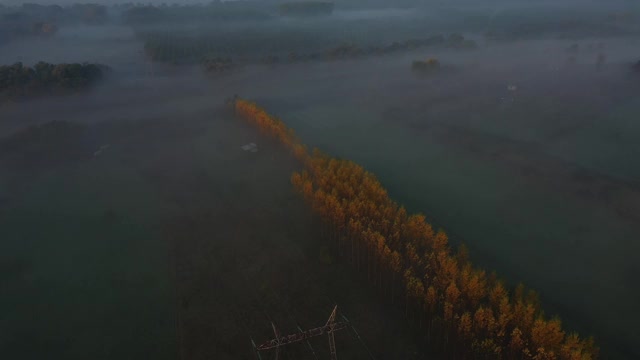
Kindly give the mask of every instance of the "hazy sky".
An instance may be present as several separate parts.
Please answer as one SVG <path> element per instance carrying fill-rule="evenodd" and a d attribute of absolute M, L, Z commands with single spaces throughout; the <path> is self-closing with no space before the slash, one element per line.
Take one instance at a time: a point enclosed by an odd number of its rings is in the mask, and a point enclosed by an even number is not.
<path fill-rule="evenodd" d="M 46 5 L 58 4 L 59 5 L 66 5 L 78 3 L 95 3 L 106 4 L 129 3 L 138 3 L 142 4 L 155 3 L 159 4 L 164 3 L 170 4 L 175 3 L 184 4 L 203 3 L 207 3 L 211 1 L 189 0 L 142 0 L 144 1 L 136 0 L 0 0 L 0 4 L 7 5 L 20 5 L 26 3 L 34 3 Z"/>
<path fill-rule="evenodd" d="M 205 4 L 211 2 L 211 0 L 0 0 L 0 4 L 5 5 L 20 5 L 26 3 L 34 3 L 46 5 L 56 4 L 63 5 L 67 5 L 77 3 L 89 3 L 112 4 L 124 3 L 145 4 L 153 3 L 158 4 L 164 3 L 169 4 L 188 4 L 201 3 Z M 431 2 L 438 3 L 452 3 L 459 4 L 466 3 L 471 4 L 486 3 L 508 3 L 512 5 L 517 4 L 537 4 L 578 3 L 582 4 L 586 3 L 607 4 L 617 3 L 632 4 L 638 4 L 638 0 L 484 0 L 480 1 L 474 0 L 450 0 L 446 1 L 438 0 L 415 0 L 416 3 L 422 2 L 427 3 Z M 345 2 L 366 3 L 368 0 L 351 0 Z M 379 3 L 379 0 L 370 0 L 374 3 Z M 341 0 L 332 0 L 339 4 Z M 389 2 L 389 6 L 393 7 L 393 2 Z M 223 1 L 235 1 L 233 0 L 220 0 Z M 275 1 L 273 0 L 263 0 L 266 1 Z"/>

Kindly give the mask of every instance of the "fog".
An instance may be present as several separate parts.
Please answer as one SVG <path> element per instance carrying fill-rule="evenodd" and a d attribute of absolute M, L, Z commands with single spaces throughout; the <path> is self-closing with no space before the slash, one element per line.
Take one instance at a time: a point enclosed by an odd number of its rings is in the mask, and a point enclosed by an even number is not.
<path fill-rule="evenodd" d="M 6 0 L 1 4 L 9 6 L 28 4 L 57 5 L 66 6 L 84 3 L 79 1 L 67 0 L 68 1 L 62 0 L 58 1 L 54 0 L 28 1 L 18 0 Z M 130 1 L 106 0 L 97 0 L 95 1 L 87 2 L 87 3 L 107 5 L 115 5 L 131 3 L 134 4 L 154 4 L 159 5 L 164 3 L 167 4 L 171 4 L 172 2 L 153 0 L 141 2 Z M 211 2 L 209 1 L 182 0 L 174 3 L 182 5 L 197 4 L 205 4 Z"/>
<path fill-rule="evenodd" d="M 228 110 L 224 102 L 235 95 L 252 100 L 278 117 L 309 146 L 358 163 L 376 175 L 394 200 L 448 233 L 452 245 L 466 244 L 473 264 L 505 279 L 510 288 L 520 282 L 539 293 L 545 316 L 560 316 L 565 331 L 594 337 L 604 359 L 639 359 L 639 313 L 640 185 L 640 53 L 640 6 L 633 2 L 575 1 L 556 2 L 524 1 L 473 3 L 404 2 L 395 9 L 361 1 L 337 3 L 330 15 L 311 17 L 284 16 L 271 2 L 235 2 L 232 9 L 216 3 L 210 11 L 164 8 L 162 12 L 132 16 L 129 9 L 110 7 L 104 18 L 30 15 L 22 21 L 3 17 L 22 8 L 0 9 L 0 65 L 48 63 L 94 63 L 109 66 L 109 72 L 95 85 L 63 94 L 52 91 L 13 99 L 0 87 L 0 123 L 0 305 L 7 315 L 0 317 L 0 352 L 16 358 L 112 358 L 255 359 L 252 345 L 272 338 L 272 321 L 283 334 L 323 325 L 335 303 L 357 331 L 335 335 L 340 358 L 450 358 L 424 342 L 422 328 L 406 320 L 403 306 L 386 302 L 343 260 L 323 246 L 318 223 L 290 184 L 291 173 L 302 168 L 284 148 Z M 282 357 L 299 359 L 330 356 L 324 337 L 284 352 Z M 57 23 L 56 32 L 46 36 L 11 30 L 43 20 Z M 31 138 L 24 134 L 53 122 L 72 127 Z M 439 70 L 432 73 L 412 69 L 413 61 L 437 58 Z M 400 45 L 443 34 L 437 45 Z M 452 44 L 452 33 L 461 34 L 466 42 Z M 72 5 L 63 1 L 41 0 L 41 4 Z M 257 144 L 257 152 L 242 150 L 249 143 Z M 1 5 L 18 6 L 26 2 L 8 0 Z"/>

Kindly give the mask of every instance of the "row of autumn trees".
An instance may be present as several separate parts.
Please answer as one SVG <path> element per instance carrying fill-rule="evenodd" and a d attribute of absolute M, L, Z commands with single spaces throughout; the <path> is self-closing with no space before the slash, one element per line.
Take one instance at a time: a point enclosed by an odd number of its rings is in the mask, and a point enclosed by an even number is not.
<path fill-rule="evenodd" d="M 435 231 L 422 214 L 409 214 L 388 196 L 387 192 L 373 174 L 351 161 L 333 158 L 316 150 L 311 153 L 285 124 L 255 104 L 241 99 L 235 99 L 234 104 L 236 115 L 256 125 L 263 131 L 283 143 L 304 165 L 305 170 L 292 174 L 292 184 L 323 221 L 324 237 L 342 258 L 365 276 L 389 301 L 402 305 L 406 315 L 424 334 L 431 347 L 439 350 L 455 358 L 480 359 L 561 359 L 582 360 L 598 358 L 598 349 L 591 339 L 580 339 L 577 334 L 568 334 L 563 330 L 559 319 L 546 319 L 542 312 L 536 294 L 520 285 L 510 293 L 502 281 L 472 266 L 463 247 L 455 253 L 449 248 L 447 235 L 441 230 Z"/>

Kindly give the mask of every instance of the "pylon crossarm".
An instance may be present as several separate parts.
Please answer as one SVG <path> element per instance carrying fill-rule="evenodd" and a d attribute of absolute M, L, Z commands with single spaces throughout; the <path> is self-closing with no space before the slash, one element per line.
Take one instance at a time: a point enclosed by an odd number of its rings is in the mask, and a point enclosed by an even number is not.
<path fill-rule="evenodd" d="M 348 326 L 348 322 L 336 322 L 335 319 L 337 315 L 337 304 L 333 309 L 333 310 L 325 325 L 320 327 L 314 328 L 303 332 L 298 326 L 299 331 L 301 332 L 281 337 L 273 322 L 272 327 L 274 332 L 275 338 L 264 343 L 256 347 L 256 350 L 261 351 L 275 348 L 276 355 L 275 353 L 276 360 L 279 358 L 279 351 L 281 346 L 309 339 L 309 338 L 326 334 L 328 335 L 331 360 L 337 360 L 337 356 L 334 336 L 334 332 L 345 328 Z"/>
<path fill-rule="evenodd" d="M 347 323 L 338 322 L 330 325 L 327 325 L 290 335 L 280 337 L 267 341 L 256 347 L 259 351 L 272 349 L 281 346 L 305 340 L 309 338 L 318 336 L 334 332 L 343 329 L 347 327 Z"/>

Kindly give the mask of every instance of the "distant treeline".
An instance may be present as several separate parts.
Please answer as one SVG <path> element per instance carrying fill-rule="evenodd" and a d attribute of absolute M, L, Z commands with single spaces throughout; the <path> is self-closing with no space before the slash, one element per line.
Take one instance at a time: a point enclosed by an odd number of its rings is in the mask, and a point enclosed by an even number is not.
<path fill-rule="evenodd" d="M 419 60 L 413 61 L 412 66 L 412 70 L 422 72 L 433 72 L 439 70 L 441 67 L 440 61 L 434 58 L 428 58 L 430 59 L 423 60 Z"/>
<path fill-rule="evenodd" d="M 280 15 L 289 16 L 307 16 L 328 15 L 332 13 L 334 5 L 332 2 L 314 1 L 288 2 L 277 5 L 273 2 L 265 1 L 215 1 L 207 4 L 193 5 L 158 5 L 130 6 L 122 13 L 126 22 L 132 25 L 179 23 L 189 22 L 187 23 L 217 21 L 243 21 L 266 20 L 276 18 Z"/>
<path fill-rule="evenodd" d="M 332 47 L 326 47 L 325 50 L 315 51 L 305 50 L 319 47 L 324 42 L 311 40 L 309 44 L 303 44 L 303 40 L 292 34 L 291 37 L 283 37 L 275 44 L 273 39 L 253 39 L 249 37 L 244 41 L 235 43 L 236 47 L 227 39 L 211 38 L 188 38 L 174 37 L 169 34 L 156 34 L 148 36 L 145 42 L 145 50 L 147 54 L 153 61 L 180 64 L 203 63 L 207 69 L 226 69 L 245 64 L 266 64 L 289 63 L 312 61 L 328 61 L 344 59 L 352 59 L 369 56 L 375 56 L 427 47 L 436 46 L 465 49 L 472 49 L 478 47 L 474 41 L 466 39 L 461 34 L 453 34 L 447 37 L 443 35 L 437 35 L 420 39 L 414 39 L 382 45 L 359 46 L 354 44 L 344 44 Z M 292 50 L 286 50 L 289 43 Z"/>
<path fill-rule="evenodd" d="M 58 31 L 58 27 L 55 23 L 36 21 L 37 22 L 19 23 L 4 23 L 0 22 L 0 44 L 19 38 L 35 36 L 42 37 L 47 37 L 53 35 Z"/>
<path fill-rule="evenodd" d="M 456 253 L 449 247 L 447 235 L 441 230 L 435 230 L 422 214 L 408 214 L 404 208 L 392 200 L 384 188 L 374 175 L 352 161 L 333 158 L 317 150 L 309 153 L 306 147 L 284 123 L 253 103 L 235 98 L 232 104 L 237 116 L 254 124 L 265 133 L 281 142 L 304 164 L 304 170 L 293 174 L 291 182 L 322 222 L 323 238 L 341 259 L 349 264 L 377 289 L 381 297 L 404 308 L 405 316 L 423 335 L 430 348 L 440 352 L 448 358 L 467 359 L 589 360 L 597 358 L 599 351 L 592 339 L 581 339 L 577 334 L 564 331 L 558 318 L 549 319 L 543 314 L 536 292 L 526 290 L 520 284 L 511 293 L 500 279 L 472 265 L 463 246 Z"/>
<path fill-rule="evenodd" d="M 221 72 L 232 69 L 240 65 L 253 64 L 262 64 L 266 65 L 285 64 L 316 61 L 332 61 L 350 59 L 355 59 L 370 56 L 377 56 L 424 47 L 440 45 L 453 45 L 442 36 L 434 36 L 429 38 L 411 40 L 403 42 L 395 42 L 391 44 L 383 46 L 359 47 L 352 44 L 346 44 L 338 46 L 319 52 L 308 53 L 308 54 L 292 52 L 285 56 L 270 55 L 253 59 L 246 59 L 234 62 L 230 57 L 206 58 L 203 62 L 205 69 L 210 72 Z M 466 45 L 473 48 L 476 45 Z"/>
<path fill-rule="evenodd" d="M 271 56 L 262 58 L 259 62 L 265 64 L 302 62 L 311 61 L 329 61 L 347 59 L 352 59 L 369 56 L 376 56 L 434 46 L 463 49 L 474 49 L 478 45 L 472 40 L 465 39 L 461 34 L 453 34 L 447 37 L 443 35 L 436 35 L 431 37 L 420 39 L 412 39 L 400 42 L 394 42 L 386 45 L 378 46 L 358 46 L 354 44 L 346 44 L 338 46 L 319 52 L 304 54 L 290 53 L 285 57 Z"/>
<path fill-rule="evenodd" d="M 107 21 L 108 17 L 108 9 L 106 6 L 97 4 L 76 4 L 68 6 L 52 5 L 41 5 L 33 3 L 26 3 L 20 6 L 16 6 L 0 8 L 0 22 L 11 22 L 15 23 L 22 22 L 36 22 L 69 23 L 101 24 Z"/>
<path fill-rule="evenodd" d="M 253 1 L 226 1 L 224 2 L 214 2 L 204 5 L 162 5 L 158 6 L 150 5 L 129 7 L 122 13 L 124 21 L 131 25 L 182 23 L 221 21 L 264 20 L 272 18 L 271 9 L 271 5 Z"/>
<path fill-rule="evenodd" d="M 608 10 L 573 7 L 560 8 L 556 7 L 535 9 L 515 7 L 496 14 L 488 24 L 487 37 L 491 39 L 504 40 L 522 40 L 551 37 L 556 38 L 578 38 L 635 35 L 640 34 L 640 12 L 631 10 L 626 12 L 608 12 Z"/>
<path fill-rule="evenodd" d="M 28 3 L 20 6 L 8 7 L 0 7 L 0 44 L 13 40 L 31 36 L 50 36 L 56 33 L 61 24 L 104 24 L 107 20 L 107 7 L 95 4 L 78 4 L 67 7 L 63 7 L 56 5 L 41 5 Z"/>
<path fill-rule="evenodd" d="M 50 94 L 65 94 L 82 90 L 87 88 L 101 80 L 110 68 L 97 64 L 80 63 L 68 64 L 52 64 L 44 62 L 40 62 L 32 67 L 26 66 L 21 63 L 5 66 L 0 66 L 0 101 L 18 100 Z"/>
<path fill-rule="evenodd" d="M 296 2 L 290 2 L 284 3 L 279 6 L 279 10 L 282 15 L 289 16 L 301 17 L 314 16 L 329 15 L 333 12 L 334 6 L 334 2 L 312 1 L 300 1 Z"/>

